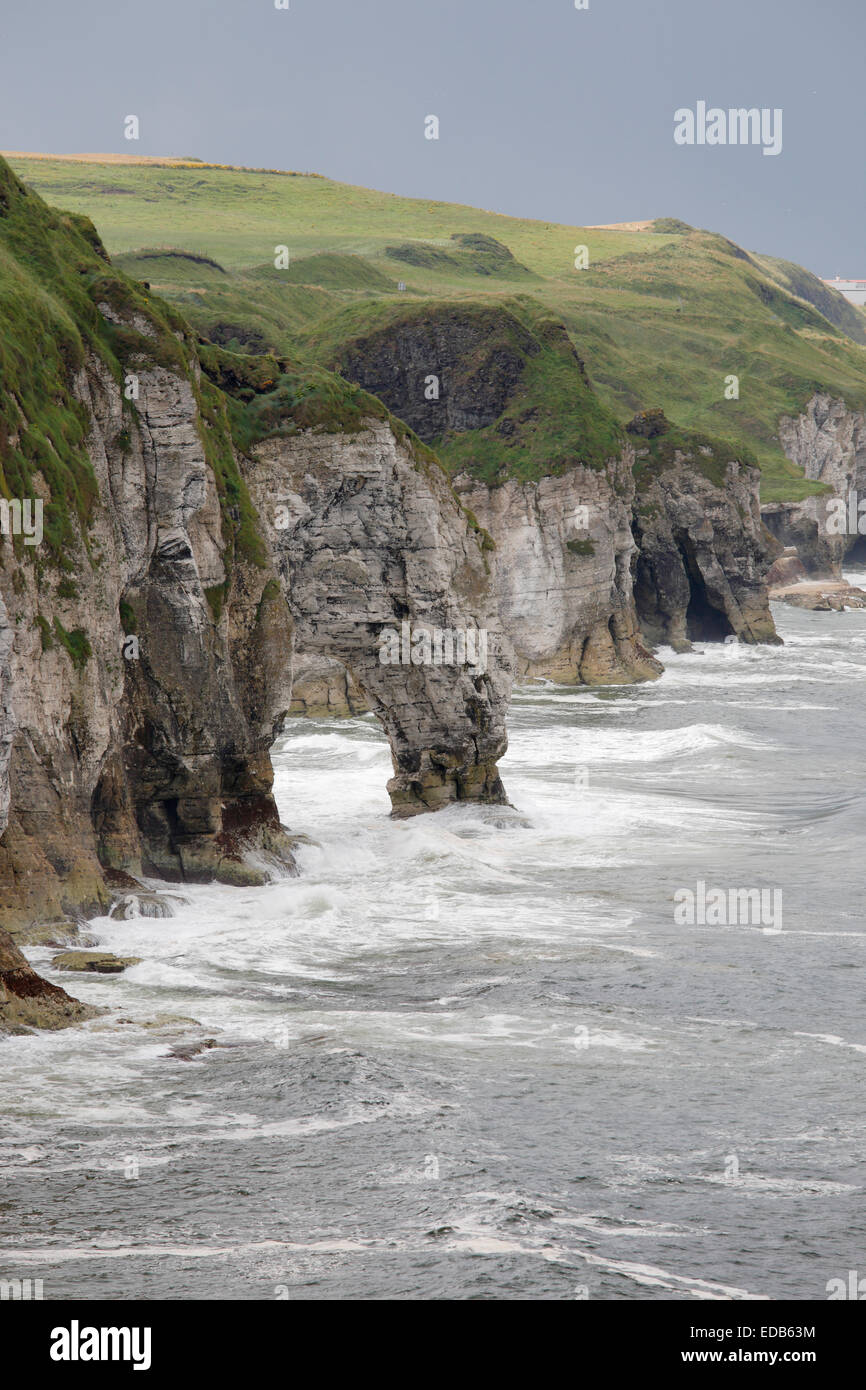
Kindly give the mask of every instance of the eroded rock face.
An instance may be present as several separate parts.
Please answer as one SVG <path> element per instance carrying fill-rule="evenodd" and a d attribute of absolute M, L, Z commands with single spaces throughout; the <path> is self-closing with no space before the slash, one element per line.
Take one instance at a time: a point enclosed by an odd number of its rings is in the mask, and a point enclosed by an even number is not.
<path fill-rule="evenodd" d="M 491 489 L 463 474 L 454 481 L 457 491 L 496 543 L 491 557 L 501 619 L 515 650 L 519 677 L 541 677 L 567 684 L 606 685 L 655 678 L 663 669 L 641 642 L 632 593 L 631 562 L 635 547 L 630 527 L 633 451 L 627 445 L 620 458 L 612 461 L 606 472 L 579 466 L 562 475 L 524 483 L 512 480 Z"/>
<path fill-rule="evenodd" d="M 462 302 L 411 307 L 384 329 L 374 329 L 345 344 L 333 361 L 344 376 L 376 394 L 425 441 L 435 443 L 453 474 L 455 489 L 496 545 L 488 554 L 502 625 L 514 647 L 518 677 L 543 677 L 569 683 L 611 684 L 655 677 L 662 669 L 640 642 L 632 596 L 630 511 L 632 451 L 615 419 L 605 411 L 592 389 L 585 367 L 563 324 L 516 301 L 507 304 Z"/>
<path fill-rule="evenodd" d="M 15 728 L 11 705 L 11 656 L 14 634 L 3 599 L 0 593 L 0 835 L 7 825 L 11 791 L 9 777 L 9 764 Z"/>
<path fill-rule="evenodd" d="M 784 417 L 779 421 L 780 442 L 789 458 L 800 466 L 808 478 L 829 484 L 840 496 L 852 487 L 866 493 L 866 414 L 848 409 L 844 401 L 816 392 L 803 413 L 795 418 Z"/>
<path fill-rule="evenodd" d="M 822 499 L 812 497 L 796 502 L 764 503 L 760 509 L 764 525 L 783 547 L 795 553 L 803 566 L 805 573 L 814 578 L 836 579 L 840 576 L 845 547 L 844 537 L 832 537 L 827 534 L 825 522 L 826 503 Z"/>
<path fill-rule="evenodd" d="M 76 558 L 74 595 L 63 597 L 7 548 L 0 586 L 20 617 L 15 627 L 0 618 L 0 678 L 6 683 L 0 761 L 10 756 L 12 794 L 0 851 L 0 921 L 20 932 L 106 911 L 114 886 L 127 887 L 141 872 L 176 881 L 263 882 L 261 868 L 246 860 L 252 848 L 292 868 L 291 847 L 272 800 L 269 749 L 291 703 L 291 661 L 296 621 L 307 651 L 341 663 L 383 721 L 394 751 L 393 804 L 398 815 L 436 808 L 452 800 L 505 800 L 495 761 L 504 750 L 511 656 L 489 604 L 489 579 L 477 536 L 440 473 L 419 467 L 380 422 L 359 439 L 322 435 L 263 444 L 253 476 L 273 553 L 254 561 L 235 551 L 229 568 L 214 473 L 205 456 L 192 380 L 142 359 L 139 366 L 138 428 L 130 429 L 117 383 L 96 360 L 78 375 L 76 390 L 91 414 L 89 451 L 99 483 L 100 503 L 91 532 L 94 566 L 82 550 Z M 491 633 L 486 671 L 380 665 L 377 637 L 386 623 L 399 629 L 403 620 L 446 628 L 483 627 Z M 50 633 L 55 615 L 67 631 L 85 632 L 90 655 L 78 663 Z M 281 500 L 292 507 L 293 528 L 280 532 L 265 520 Z"/>
<path fill-rule="evenodd" d="M 799 583 L 807 577 L 807 572 L 795 548 L 789 546 L 776 558 L 767 574 L 767 583 L 771 598 L 774 596 L 772 590 Z"/>
<path fill-rule="evenodd" d="M 339 661 L 379 717 L 390 739 L 395 776 L 388 785 L 395 815 L 409 815 L 461 800 L 499 802 L 506 800 L 496 764 L 506 747 L 505 714 L 510 694 L 512 655 L 496 614 L 489 571 L 475 531 L 440 470 L 415 460 L 410 444 L 399 444 L 388 425 L 371 420 L 364 432 L 352 438 L 320 434 L 266 440 L 257 447 L 246 477 L 295 622 L 298 646 L 304 654 Z M 405 623 L 413 634 L 426 630 L 486 633 L 487 656 L 483 671 L 479 663 L 402 665 L 380 660 L 387 633 L 400 640 Z"/>
<path fill-rule="evenodd" d="M 722 487 L 701 473 L 692 454 L 676 451 L 670 465 L 643 479 L 635 499 L 634 532 L 638 550 L 635 581 L 635 596 L 642 629 L 652 644 L 668 644 L 678 651 L 688 650 L 693 641 L 721 640 L 733 634 L 745 643 L 779 642 L 769 607 L 766 574 L 780 548 L 762 526 L 758 498 L 758 470 L 734 461 L 727 463 Z"/>
<path fill-rule="evenodd" d="M 761 508 L 765 524 L 785 546 L 795 546 L 808 574 L 817 577 L 839 577 L 843 561 L 849 557 L 858 563 L 866 560 L 866 535 L 860 535 L 856 525 L 848 529 L 847 521 L 839 531 L 837 501 L 855 495 L 857 502 L 866 499 L 866 413 L 849 409 L 844 401 L 817 392 L 799 417 L 782 417 L 779 423 L 779 440 L 787 456 L 802 469 L 806 477 L 830 486 L 833 492 L 824 496 L 810 497 L 796 503 L 770 503 Z"/>
<path fill-rule="evenodd" d="M 91 417 L 88 447 L 101 498 L 90 532 L 90 555 L 81 543 L 74 557 L 74 584 L 66 586 L 10 554 L 1 583 L 18 617 L 11 652 L 10 708 L 17 727 L 11 752 L 12 805 L 0 848 L 0 920 L 15 929 L 104 911 L 111 895 L 105 872 L 152 873 L 165 878 L 262 881 L 243 861 L 245 849 L 254 842 L 292 862 L 271 794 L 270 743 L 289 701 L 291 624 L 283 603 L 276 619 L 259 600 L 272 571 L 235 554 L 229 583 L 216 480 L 206 461 L 192 380 L 142 358 L 137 364 L 139 395 L 135 429 L 115 378 L 94 358 L 75 379 L 75 392 Z M 77 659 L 56 635 L 55 618 L 65 631 L 81 633 L 89 654 Z M 262 669 L 255 650 L 268 640 L 279 648 L 277 670 Z M 222 603 L 218 622 L 207 596 L 216 590 Z M 135 628 L 132 647 L 123 626 Z"/>

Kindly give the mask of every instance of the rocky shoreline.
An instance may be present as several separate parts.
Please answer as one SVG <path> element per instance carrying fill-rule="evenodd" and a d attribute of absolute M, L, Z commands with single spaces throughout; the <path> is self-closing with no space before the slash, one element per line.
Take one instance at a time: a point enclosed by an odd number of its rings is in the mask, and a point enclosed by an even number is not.
<path fill-rule="evenodd" d="M 769 588 L 769 599 L 810 611 L 839 612 L 866 608 L 866 591 L 843 580 L 835 581 L 823 581 L 802 579 L 795 583 Z"/>

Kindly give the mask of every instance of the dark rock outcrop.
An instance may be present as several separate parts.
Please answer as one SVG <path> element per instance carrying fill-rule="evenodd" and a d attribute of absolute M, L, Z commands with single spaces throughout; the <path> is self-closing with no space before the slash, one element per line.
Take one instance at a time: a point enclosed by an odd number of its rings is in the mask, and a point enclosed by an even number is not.
<path fill-rule="evenodd" d="M 33 970 L 21 951 L 6 932 L 0 930 L 0 1034 L 26 1032 L 33 1028 L 57 1029 L 92 1018 L 99 1013 L 98 1009 L 71 998 L 63 989 L 46 981 Z"/>
<path fill-rule="evenodd" d="M 346 378 L 379 398 L 424 441 L 428 443 L 448 433 L 481 430 L 497 421 L 522 377 L 527 359 L 539 353 L 539 344 L 527 327 L 495 305 L 485 309 L 444 303 L 415 312 L 349 343 L 330 364 Z"/>

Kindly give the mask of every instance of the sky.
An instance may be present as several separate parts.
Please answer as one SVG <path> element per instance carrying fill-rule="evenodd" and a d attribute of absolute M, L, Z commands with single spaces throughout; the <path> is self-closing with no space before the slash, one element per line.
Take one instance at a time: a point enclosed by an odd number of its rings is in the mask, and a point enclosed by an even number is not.
<path fill-rule="evenodd" d="M 395 193 L 464 203 L 509 214 L 582 225 L 670 216 L 722 233 L 750 249 L 797 261 L 822 276 L 866 275 L 866 181 L 863 157 L 866 97 L 866 0 L 591 0 L 580 10 L 573 0 L 291 0 L 279 11 L 273 0 L 0 0 L 0 149 L 45 152 L 126 152 L 308 171 Z M 675 143 L 675 112 L 706 107 L 782 110 L 782 152 L 767 156 L 760 145 Z M 139 140 L 124 139 L 124 119 L 139 117 Z M 439 139 L 425 138 L 425 119 L 439 119 Z"/>

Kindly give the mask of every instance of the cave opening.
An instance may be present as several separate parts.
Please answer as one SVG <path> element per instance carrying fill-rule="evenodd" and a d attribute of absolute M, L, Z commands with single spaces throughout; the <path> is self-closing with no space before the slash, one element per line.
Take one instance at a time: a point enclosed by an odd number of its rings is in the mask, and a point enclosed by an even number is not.
<path fill-rule="evenodd" d="M 866 568 L 866 535 L 860 536 L 859 534 L 852 542 L 845 556 L 845 565 L 854 568 Z"/>
<path fill-rule="evenodd" d="M 690 641 L 705 641 L 719 642 L 734 634 L 734 630 L 726 613 L 712 602 L 707 586 L 698 564 L 693 541 L 686 532 L 680 532 L 676 539 L 689 585 L 690 597 L 686 612 L 686 635 Z"/>

